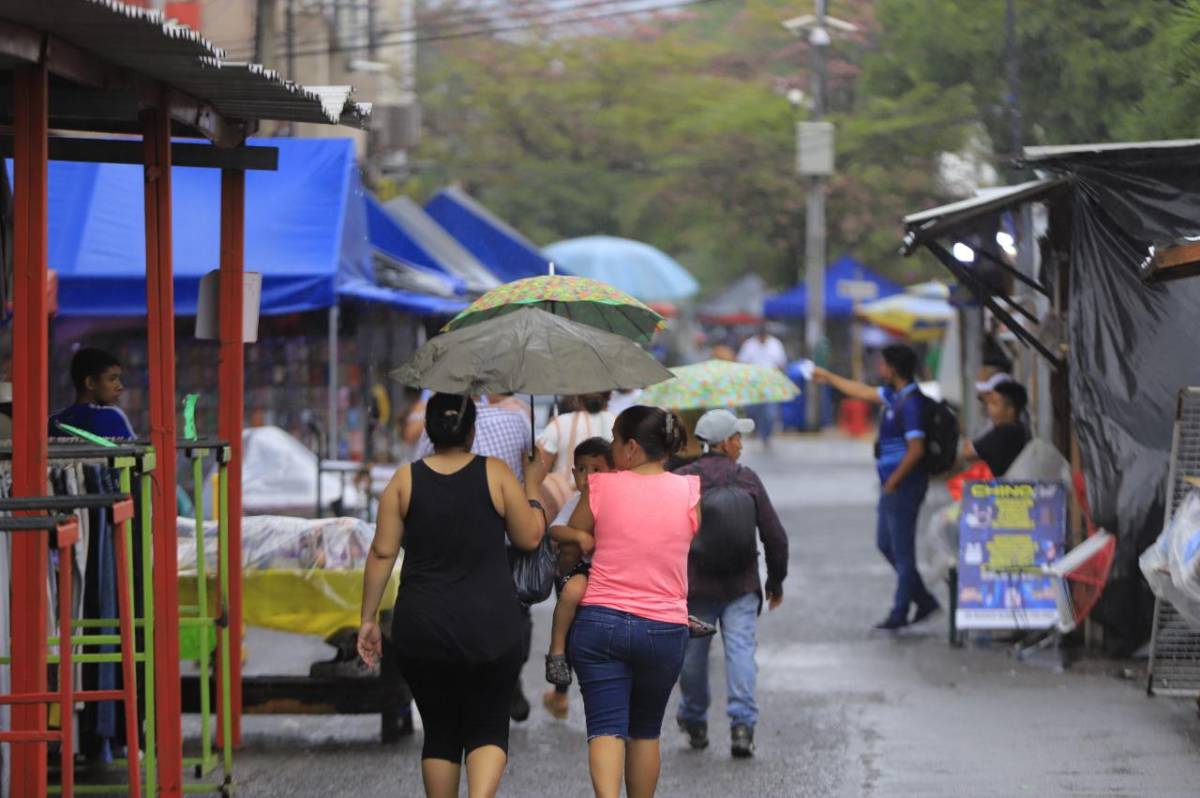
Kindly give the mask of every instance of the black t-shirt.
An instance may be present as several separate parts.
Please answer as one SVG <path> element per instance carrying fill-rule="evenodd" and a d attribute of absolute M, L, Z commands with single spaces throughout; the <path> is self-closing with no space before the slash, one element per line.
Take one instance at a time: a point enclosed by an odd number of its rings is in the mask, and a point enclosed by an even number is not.
<path fill-rule="evenodd" d="M 976 453 L 989 467 L 996 478 L 1003 477 L 1029 441 L 1028 431 L 1022 424 L 1014 423 L 996 426 L 974 441 L 973 446 Z"/>

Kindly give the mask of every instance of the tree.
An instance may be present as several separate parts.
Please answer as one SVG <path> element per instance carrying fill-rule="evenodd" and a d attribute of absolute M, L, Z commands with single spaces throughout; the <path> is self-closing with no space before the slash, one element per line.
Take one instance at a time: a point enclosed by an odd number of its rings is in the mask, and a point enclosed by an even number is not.
<path fill-rule="evenodd" d="M 789 87 L 807 85 L 807 43 L 784 30 L 779 23 L 795 11 L 791 3 L 752 0 L 743 4 L 717 3 L 667 18 L 639 19 L 632 25 L 566 36 L 547 29 L 521 38 L 487 38 L 442 43 L 424 50 L 421 87 L 428 131 L 417 157 L 418 174 L 408 190 L 423 195 L 456 180 L 540 243 L 586 234 L 605 233 L 643 239 L 675 255 L 704 283 L 717 286 L 750 269 L 780 287 L 796 280 L 803 257 L 804 186 L 794 175 L 796 114 L 783 97 Z M 895 96 L 869 97 L 859 90 L 859 71 L 875 33 L 870 0 L 844 0 L 831 11 L 860 25 L 860 34 L 837 39 L 830 62 L 832 110 L 842 127 L 838 176 L 830 188 L 830 254 L 849 252 L 895 277 L 913 276 L 914 263 L 898 258 L 899 218 L 905 213 L 937 199 L 937 154 L 958 146 L 964 136 L 963 91 L 936 92 L 922 85 Z"/>

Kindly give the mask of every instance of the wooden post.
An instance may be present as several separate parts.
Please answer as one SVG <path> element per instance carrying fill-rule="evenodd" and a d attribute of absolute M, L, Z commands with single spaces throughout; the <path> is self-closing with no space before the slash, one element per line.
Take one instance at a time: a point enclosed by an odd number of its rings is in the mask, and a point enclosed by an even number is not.
<path fill-rule="evenodd" d="M 45 496 L 47 488 L 48 450 L 48 331 L 47 278 L 48 72 L 45 63 L 17 68 L 15 74 L 13 99 L 14 149 L 13 440 L 13 496 L 18 497 Z M 12 606 L 1 611 L 11 611 L 12 689 L 15 694 L 46 692 L 48 534 L 43 532 L 12 535 Z M 45 742 L 12 744 L 11 790 L 15 798 L 47 795 L 47 747 Z M 19 732 L 45 732 L 47 710 L 43 704 L 18 704 L 11 709 L 12 729 Z"/>
<path fill-rule="evenodd" d="M 228 561 L 230 576 L 228 613 L 231 667 L 232 745 L 240 744 L 240 727 L 242 700 L 241 680 L 242 624 L 242 571 L 241 530 L 242 508 L 242 438 L 244 407 L 244 369 L 243 286 L 245 223 L 245 171 L 225 168 L 221 174 L 220 293 L 220 349 L 218 402 L 220 437 L 228 441 L 231 451 L 228 467 Z"/>
<path fill-rule="evenodd" d="M 182 755 L 180 651 L 177 561 L 175 354 L 171 206 L 170 113 L 165 97 L 159 96 L 157 106 L 142 112 L 145 187 L 144 198 L 146 249 L 150 438 L 156 452 L 157 466 L 153 483 L 154 565 L 156 712 L 159 787 L 162 798 L 179 798 L 182 794 Z"/>

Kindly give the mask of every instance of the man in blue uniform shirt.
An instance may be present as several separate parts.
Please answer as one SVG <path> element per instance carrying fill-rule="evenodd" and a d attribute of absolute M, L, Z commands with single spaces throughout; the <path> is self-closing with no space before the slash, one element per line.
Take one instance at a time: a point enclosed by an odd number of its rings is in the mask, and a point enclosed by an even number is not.
<path fill-rule="evenodd" d="M 915 539 L 919 512 L 928 487 L 929 475 L 922 462 L 925 451 L 924 421 L 927 401 L 914 380 L 918 360 L 914 351 L 907 346 L 894 345 L 884 348 L 881 369 L 883 387 L 875 387 L 839 376 L 821 368 L 814 368 L 814 382 L 830 384 L 845 395 L 883 406 L 876 457 L 878 474 L 882 485 L 877 518 L 877 547 L 897 573 L 897 584 L 893 606 L 887 618 L 875 627 L 880 630 L 893 631 L 928 618 L 940 609 L 938 602 L 926 588 L 916 566 Z M 915 615 L 910 619 L 910 609 L 915 605 Z"/>
<path fill-rule="evenodd" d="M 75 403 L 50 417 L 49 431 L 50 437 L 70 437 L 70 433 L 57 426 L 63 423 L 106 438 L 121 439 L 132 439 L 136 437 L 128 418 L 117 405 L 123 390 L 121 364 L 111 354 L 95 348 L 83 348 L 76 352 L 71 361 L 70 372 L 76 392 Z"/>

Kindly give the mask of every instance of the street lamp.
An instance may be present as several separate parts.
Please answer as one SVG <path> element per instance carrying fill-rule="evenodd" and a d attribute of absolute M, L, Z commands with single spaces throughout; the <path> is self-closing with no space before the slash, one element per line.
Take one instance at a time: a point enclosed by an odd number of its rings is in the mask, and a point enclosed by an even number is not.
<path fill-rule="evenodd" d="M 815 0 L 815 15 L 806 15 L 783 21 L 782 26 L 794 35 L 807 35 L 811 59 L 811 101 L 808 121 L 797 122 L 797 174 L 808 181 L 804 278 L 807 290 L 806 329 L 805 336 L 809 357 L 818 361 L 825 337 L 825 278 L 826 242 L 825 198 L 826 180 L 832 175 L 834 166 L 834 126 L 830 123 L 821 121 L 826 109 L 826 85 L 827 79 L 826 52 L 832 41 L 829 28 L 852 32 L 858 29 L 852 24 L 826 15 L 826 0 Z M 807 428 L 815 430 L 820 428 L 820 400 L 818 391 L 808 390 L 806 411 Z M 793 100 L 795 89 L 787 94 L 794 107 L 799 104 Z M 798 95 L 803 103 L 803 91 Z"/>

